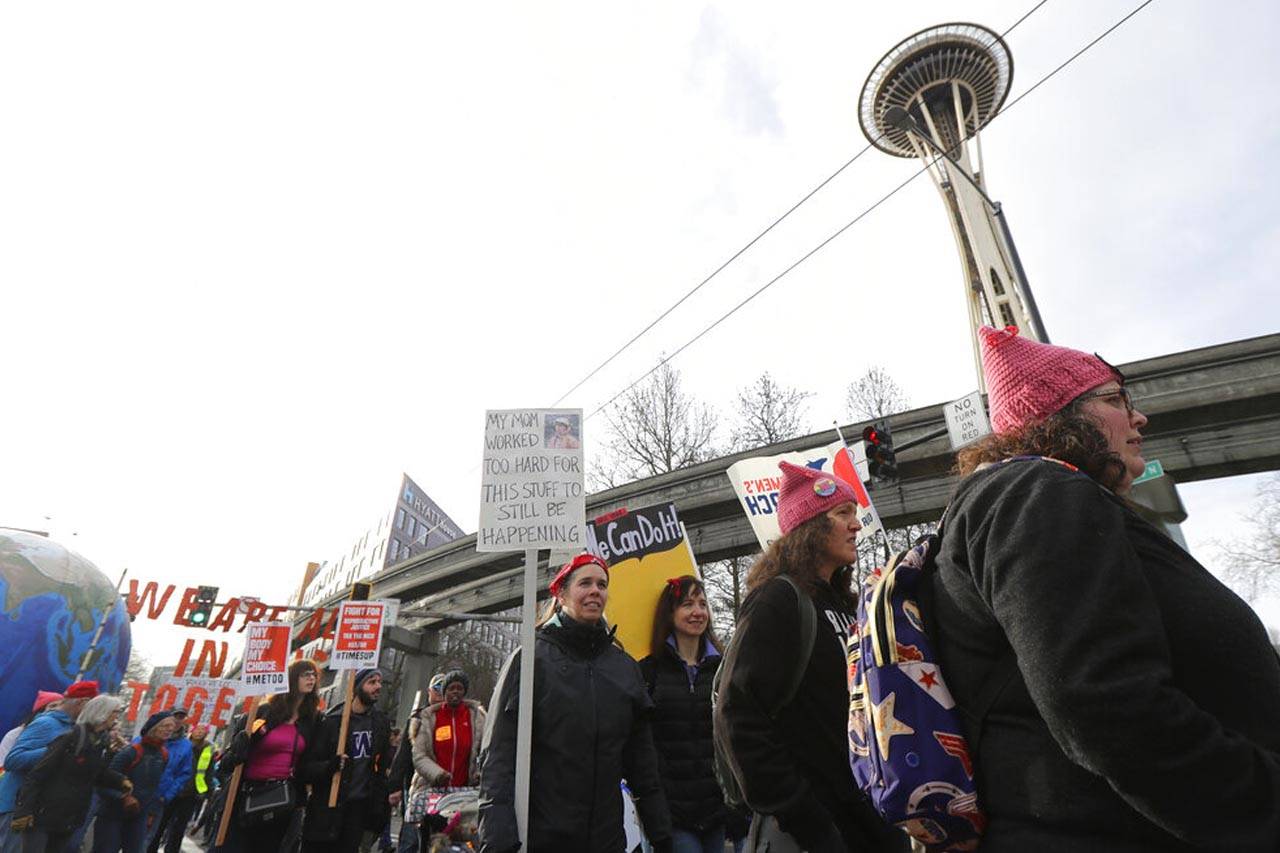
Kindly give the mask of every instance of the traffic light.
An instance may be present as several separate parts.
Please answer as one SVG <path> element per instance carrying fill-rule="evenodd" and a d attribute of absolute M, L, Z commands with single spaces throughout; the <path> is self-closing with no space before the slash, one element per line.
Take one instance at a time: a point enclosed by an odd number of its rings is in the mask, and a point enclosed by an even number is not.
<path fill-rule="evenodd" d="M 874 482 L 891 482 L 896 480 L 898 475 L 892 437 L 886 420 L 882 420 L 864 428 L 862 437 L 865 444 L 868 472 Z"/>
<path fill-rule="evenodd" d="M 189 623 L 196 627 L 203 627 L 209 624 L 213 608 L 215 604 L 219 588 L 212 586 L 200 586 L 196 596 L 195 605 L 188 618 Z"/>

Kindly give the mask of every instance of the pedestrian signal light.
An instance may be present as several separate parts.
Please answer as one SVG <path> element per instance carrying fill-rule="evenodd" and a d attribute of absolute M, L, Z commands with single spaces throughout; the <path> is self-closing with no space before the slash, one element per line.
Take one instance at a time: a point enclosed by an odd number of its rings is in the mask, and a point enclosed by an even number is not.
<path fill-rule="evenodd" d="M 212 610 L 215 604 L 219 588 L 212 586 L 200 586 L 196 596 L 195 605 L 188 618 L 191 625 L 201 627 L 208 625 L 212 614 Z"/>
<path fill-rule="evenodd" d="M 868 465 L 868 473 L 874 482 L 889 482 L 896 481 L 898 475 L 892 437 L 886 421 L 880 421 L 864 428 L 863 435 Z"/>

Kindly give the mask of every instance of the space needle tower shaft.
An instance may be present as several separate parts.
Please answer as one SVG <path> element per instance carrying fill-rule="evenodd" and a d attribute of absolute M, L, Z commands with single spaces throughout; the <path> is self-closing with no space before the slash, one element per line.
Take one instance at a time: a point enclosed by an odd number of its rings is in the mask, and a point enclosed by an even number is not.
<path fill-rule="evenodd" d="M 979 325 L 1016 326 L 1024 336 L 1047 342 L 1048 338 L 1000 204 L 991 199 L 986 189 L 980 131 L 997 114 L 1008 95 L 1012 76 L 1012 58 L 1003 40 L 991 30 L 972 24 L 948 24 L 927 29 L 904 40 L 881 59 L 869 76 L 860 97 L 859 114 L 861 129 L 874 146 L 891 155 L 922 160 L 943 200 L 960 256 L 974 357 L 980 385 L 982 377 L 977 331 Z"/>

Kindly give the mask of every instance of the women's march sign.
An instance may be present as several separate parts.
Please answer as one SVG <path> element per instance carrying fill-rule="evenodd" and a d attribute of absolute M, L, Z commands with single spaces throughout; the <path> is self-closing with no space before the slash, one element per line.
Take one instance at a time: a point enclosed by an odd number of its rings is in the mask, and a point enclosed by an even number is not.
<path fill-rule="evenodd" d="M 481 552 L 501 552 L 572 548 L 579 551 L 584 545 L 585 494 L 583 484 L 582 413 L 580 409 L 517 409 L 487 411 L 485 424 L 480 515 L 476 549 Z"/>
<path fill-rule="evenodd" d="M 777 464 L 782 461 L 835 474 L 852 486 L 856 494 L 862 528 L 858 535 L 858 542 L 864 541 L 883 528 L 859 473 L 852 452 L 839 441 L 823 448 L 741 460 L 728 468 L 727 473 L 744 511 L 762 548 L 767 549 L 772 542 L 782 536 L 776 514 L 782 475 Z"/>

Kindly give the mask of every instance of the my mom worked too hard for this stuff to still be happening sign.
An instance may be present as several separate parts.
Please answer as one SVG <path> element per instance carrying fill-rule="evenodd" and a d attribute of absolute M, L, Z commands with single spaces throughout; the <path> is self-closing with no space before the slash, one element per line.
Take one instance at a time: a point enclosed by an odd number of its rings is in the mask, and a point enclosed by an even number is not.
<path fill-rule="evenodd" d="M 526 551 L 536 549 L 581 549 L 585 544 L 585 495 L 583 485 L 582 415 L 579 409 L 516 409 L 512 410 L 491 410 L 486 413 L 483 454 L 480 516 L 476 548 L 480 552 Z"/>

